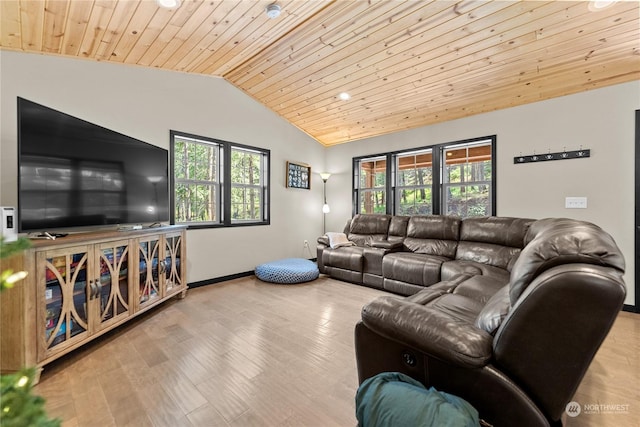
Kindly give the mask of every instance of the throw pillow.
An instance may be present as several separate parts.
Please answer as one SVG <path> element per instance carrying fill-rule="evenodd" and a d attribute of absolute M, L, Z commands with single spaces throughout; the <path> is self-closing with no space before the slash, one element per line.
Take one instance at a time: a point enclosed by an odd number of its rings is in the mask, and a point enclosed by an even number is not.
<path fill-rule="evenodd" d="M 356 417 L 360 427 L 430 426 L 447 427 L 478 427 L 480 423 L 478 411 L 466 401 L 459 397 L 439 391 L 432 387 L 428 389 L 420 383 L 404 374 L 396 372 L 385 372 L 365 380 L 360 386 L 356 395 Z"/>

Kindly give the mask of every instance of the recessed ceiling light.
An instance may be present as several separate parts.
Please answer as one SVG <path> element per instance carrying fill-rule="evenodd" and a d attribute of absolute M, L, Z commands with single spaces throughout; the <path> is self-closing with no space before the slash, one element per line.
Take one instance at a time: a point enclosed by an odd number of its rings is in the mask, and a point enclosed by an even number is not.
<path fill-rule="evenodd" d="M 592 11 L 598 11 L 608 7 L 614 4 L 618 0 L 595 0 L 589 2 L 589 9 Z"/>
<path fill-rule="evenodd" d="M 266 12 L 267 16 L 271 19 L 274 19 L 280 16 L 281 12 L 281 7 L 274 3 L 269 5 L 266 8 Z"/>
<path fill-rule="evenodd" d="M 345 101 L 350 99 L 352 97 L 346 92 L 342 92 L 338 95 L 340 99 Z"/>
<path fill-rule="evenodd" d="M 180 0 L 156 0 L 156 2 L 159 6 L 163 8 L 170 9 L 176 8 L 180 6 Z"/>

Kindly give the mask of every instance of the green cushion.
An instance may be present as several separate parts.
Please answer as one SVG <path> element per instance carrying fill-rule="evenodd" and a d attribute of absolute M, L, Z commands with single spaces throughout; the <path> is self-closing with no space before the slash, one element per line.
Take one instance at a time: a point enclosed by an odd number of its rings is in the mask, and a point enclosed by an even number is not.
<path fill-rule="evenodd" d="M 380 374 L 368 379 L 361 384 L 356 395 L 356 416 L 360 427 L 404 426 L 475 427 L 479 426 L 479 415 L 476 409 L 463 399 L 443 392 L 438 391 L 434 388 L 427 389 L 422 384 L 406 375 L 394 372 Z"/>

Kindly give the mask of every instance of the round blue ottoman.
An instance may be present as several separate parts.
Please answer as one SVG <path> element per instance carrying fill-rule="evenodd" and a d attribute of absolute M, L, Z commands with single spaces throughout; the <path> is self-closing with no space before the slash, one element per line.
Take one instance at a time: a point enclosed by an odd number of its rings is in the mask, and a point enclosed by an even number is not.
<path fill-rule="evenodd" d="M 285 284 L 293 284 L 305 282 L 317 279 L 319 276 L 319 271 L 317 265 L 313 262 L 309 260 L 300 258 L 290 258 L 270 262 L 259 265 L 255 268 L 255 275 L 261 280 L 267 282 Z"/>

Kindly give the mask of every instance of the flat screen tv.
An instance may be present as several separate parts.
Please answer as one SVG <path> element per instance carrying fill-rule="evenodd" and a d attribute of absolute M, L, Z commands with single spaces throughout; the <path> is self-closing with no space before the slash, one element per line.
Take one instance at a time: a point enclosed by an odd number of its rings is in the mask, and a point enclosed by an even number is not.
<path fill-rule="evenodd" d="M 91 123 L 22 98 L 18 98 L 18 165 L 19 169 L 18 186 L 18 214 L 19 232 L 47 231 L 56 229 L 94 226 L 152 224 L 169 220 L 168 151 L 158 147 Z"/>

